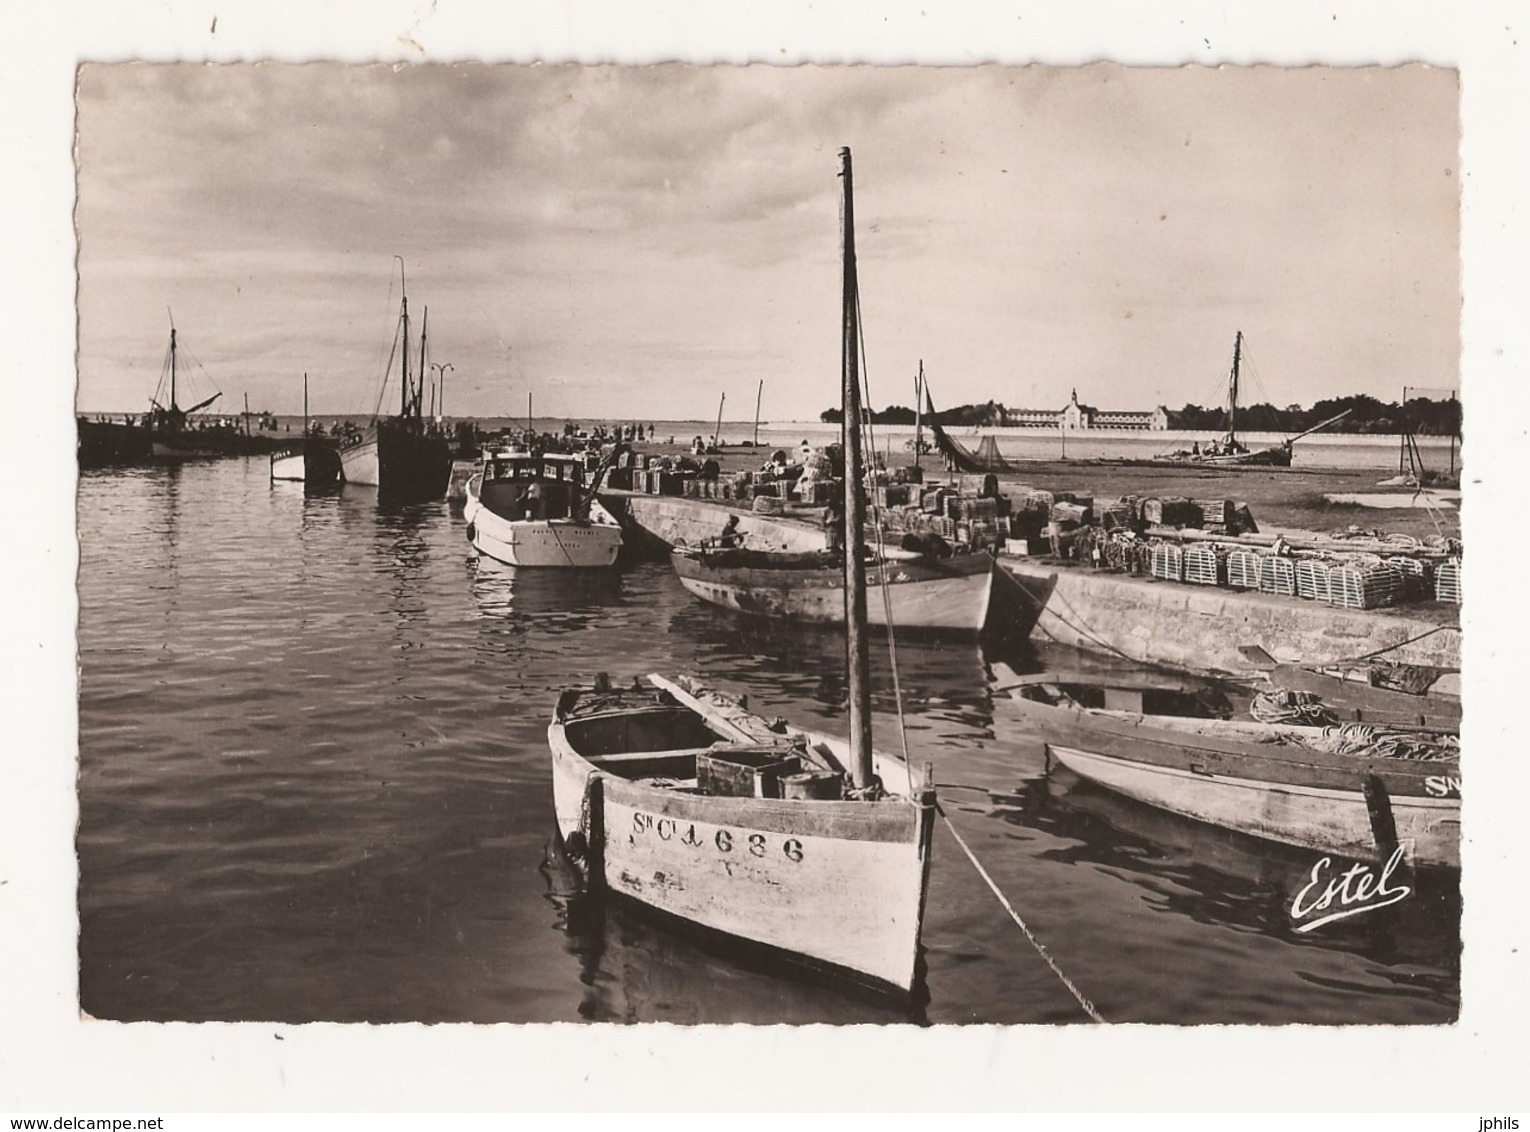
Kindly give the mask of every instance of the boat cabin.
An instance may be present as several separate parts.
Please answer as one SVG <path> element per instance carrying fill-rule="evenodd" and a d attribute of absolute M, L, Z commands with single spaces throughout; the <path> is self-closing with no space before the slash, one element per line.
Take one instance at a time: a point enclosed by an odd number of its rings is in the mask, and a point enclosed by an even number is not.
<path fill-rule="evenodd" d="M 486 451 L 482 459 L 481 497 L 484 505 L 508 521 L 541 521 L 573 517 L 584 499 L 584 462 L 581 456 L 559 453 L 538 454 L 519 450 Z"/>

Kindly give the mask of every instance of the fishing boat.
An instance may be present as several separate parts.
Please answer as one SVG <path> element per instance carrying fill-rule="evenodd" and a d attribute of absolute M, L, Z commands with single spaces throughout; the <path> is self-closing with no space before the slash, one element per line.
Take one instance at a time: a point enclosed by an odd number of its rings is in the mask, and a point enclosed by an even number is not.
<path fill-rule="evenodd" d="M 337 440 L 315 433 L 309 419 L 308 390 L 308 376 L 304 373 L 303 439 L 297 444 L 270 454 L 270 477 L 272 481 L 303 482 L 315 487 L 336 484 L 341 476 L 341 463 Z"/>
<path fill-rule="evenodd" d="M 1214 701 L 1193 690 L 1144 687 L 1124 680 L 1083 682 L 1048 673 L 1019 676 L 1002 664 L 993 665 L 999 691 L 1008 694 L 1007 708 L 1041 731 L 1050 759 L 1083 778 L 1142 802 L 1201 821 L 1265 839 L 1357 859 L 1386 861 L 1398 849 L 1413 866 L 1459 868 L 1461 778 L 1457 737 L 1448 732 L 1392 729 L 1358 722 L 1332 727 L 1275 724 L 1223 717 Z"/>
<path fill-rule="evenodd" d="M 593 885 L 684 921 L 901 993 L 917 986 L 920 931 L 929 874 L 935 796 L 927 773 L 916 773 L 904 759 L 872 750 L 866 576 L 861 566 L 862 528 L 858 294 L 856 281 L 851 156 L 841 150 L 843 295 L 841 357 L 847 467 L 844 491 L 848 522 L 841 593 L 847 607 L 848 739 L 793 727 L 750 712 L 745 702 L 693 681 L 649 676 L 650 686 L 616 690 L 606 680 L 561 694 L 549 732 L 557 823 L 564 846 Z"/>
<path fill-rule="evenodd" d="M 1462 717 L 1459 670 L 1436 666 L 1400 663 L 1377 658 L 1324 664 L 1292 664 L 1279 662 L 1263 647 L 1244 645 L 1238 650 L 1261 672 L 1271 687 L 1314 696 L 1337 719 L 1401 726 L 1413 726 L 1444 730 L 1459 730 Z"/>
<path fill-rule="evenodd" d="M 841 539 L 837 515 L 832 510 L 827 522 L 834 527 L 825 550 L 789 551 L 748 546 L 746 534 L 729 534 L 671 548 L 671 563 L 684 589 L 703 601 L 744 614 L 810 624 L 845 624 L 844 576 L 834 544 Z M 943 543 L 934 554 L 880 544 L 863 562 L 867 584 L 887 597 L 870 603 L 868 613 L 871 626 L 935 633 L 980 635 L 991 622 L 991 601 L 996 585 L 1004 587 L 1008 579 L 999 572 L 995 555 L 987 550 L 953 556 Z M 1005 632 L 1027 636 L 1040 614 L 1040 606 L 1029 600 L 1015 603 L 1019 616 L 1003 619 Z M 853 482 L 847 465 L 843 480 Z"/>
<path fill-rule="evenodd" d="M 620 523 L 594 497 L 593 487 L 585 487 L 583 458 L 565 453 L 537 453 L 518 446 L 488 446 L 465 486 L 464 516 L 470 541 L 478 552 L 515 567 L 608 567 L 614 564 L 622 544 Z"/>
<path fill-rule="evenodd" d="M 400 359 L 401 397 L 399 414 L 392 417 L 376 417 L 368 428 L 342 444 L 340 454 L 344 483 L 377 487 L 380 497 L 402 502 L 434 500 L 445 496 L 450 478 L 452 458 L 449 439 L 440 430 L 427 424 L 422 411 L 427 359 L 427 338 L 428 308 L 421 326 L 418 366 L 413 377 L 410 373 L 410 319 L 401 258 L 401 297 L 400 315 L 392 354 L 383 379 L 385 387 L 394 355 Z"/>
<path fill-rule="evenodd" d="M 1251 450 L 1238 439 L 1236 431 L 1243 335 L 1240 329 L 1236 334 L 1228 385 L 1227 412 L 1227 432 L 1203 448 L 1197 443 L 1189 450 L 1180 450 L 1153 457 L 1150 462 L 1216 468 L 1247 466 L 1262 467 L 1291 467 L 1295 442 L 1338 421 L 1348 414 L 1347 410 L 1272 447 Z"/>
<path fill-rule="evenodd" d="M 741 613 L 806 623 L 845 624 L 844 575 L 833 551 L 791 553 L 705 544 L 673 548 L 670 560 L 683 587 L 701 600 Z M 870 557 L 863 567 L 868 587 L 887 593 L 888 601 L 872 600 L 867 607 L 870 626 L 968 635 L 982 633 L 988 621 L 997 568 L 995 556 L 987 551 L 942 558 L 924 554 L 902 554 L 889 550 Z"/>

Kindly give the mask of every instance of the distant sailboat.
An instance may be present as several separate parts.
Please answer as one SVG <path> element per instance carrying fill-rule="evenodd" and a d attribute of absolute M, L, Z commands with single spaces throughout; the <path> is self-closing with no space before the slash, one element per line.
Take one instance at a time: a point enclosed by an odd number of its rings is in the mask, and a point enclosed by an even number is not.
<path fill-rule="evenodd" d="M 1227 432 L 1204 449 L 1197 444 L 1191 450 L 1168 453 L 1153 458 L 1154 463 L 1185 464 L 1212 467 L 1244 466 L 1289 467 L 1292 462 L 1294 442 L 1348 416 L 1348 410 L 1282 442 L 1279 446 L 1251 450 L 1237 439 L 1236 428 L 1243 335 L 1240 329 L 1236 334 L 1232 364 L 1230 369 L 1227 405 Z"/>
<path fill-rule="evenodd" d="M 426 424 L 421 410 L 426 369 L 426 319 L 422 321 L 419 362 L 415 381 L 409 373 L 410 326 L 406 291 L 402 295 L 396 351 L 400 359 L 401 389 L 400 413 L 395 417 L 380 417 L 359 436 L 341 447 L 342 476 L 347 484 L 377 486 L 380 497 L 403 502 L 439 499 L 446 495 L 451 472 L 451 452 L 448 437 Z M 401 259 L 401 292 L 405 281 Z"/>

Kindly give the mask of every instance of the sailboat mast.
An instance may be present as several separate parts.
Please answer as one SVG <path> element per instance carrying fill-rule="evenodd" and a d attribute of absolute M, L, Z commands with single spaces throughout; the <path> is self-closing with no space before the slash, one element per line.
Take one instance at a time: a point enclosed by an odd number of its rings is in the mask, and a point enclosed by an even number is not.
<path fill-rule="evenodd" d="M 420 353 L 417 374 L 419 385 L 413 400 L 413 408 L 411 416 L 420 417 L 425 384 L 428 373 L 426 361 L 426 348 L 428 329 L 428 305 L 424 310 L 422 318 L 422 326 L 420 340 Z"/>
<path fill-rule="evenodd" d="M 1228 417 L 1228 441 L 1235 440 L 1236 419 L 1239 385 L 1242 334 L 1240 329 L 1236 334 L 1234 352 L 1229 382 Z"/>
<path fill-rule="evenodd" d="M 407 416 L 410 397 L 410 380 L 408 367 L 409 353 L 409 320 L 407 306 L 407 295 L 402 298 L 401 315 L 402 337 L 401 364 L 401 416 Z"/>
<path fill-rule="evenodd" d="M 308 376 L 305 371 L 304 376 L 303 417 L 303 434 L 306 438 L 309 430 L 309 401 Z"/>
<path fill-rule="evenodd" d="M 866 580 L 862 562 L 864 507 L 861 481 L 863 469 L 859 361 L 858 285 L 855 260 L 852 163 L 849 147 L 840 149 L 842 186 L 842 437 L 845 455 L 843 564 L 846 607 L 851 777 L 856 788 L 865 788 L 872 780 L 870 695 Z"/>
<path fill-rule="evenodd" d="M 763 379 L 761 379 L 758 386 L 752 446 L 758 447 L 758 435 L 760 412 L 763 390 Z"/>
<path fill-rule="evenodd" d="M 721 443 L 720 432 L 720 424 L 726 397 L 725 390 L 720 398 L 717 422 L 714 429 L 713 440 L 714 445 L 720 447 Z"/>
<path fill-rule="evenodd" d="M 176 330 L 172 325 L 170 340 L 170 412 L 175 412 L 177 408 L 176 393 L 176 355 L 177 351 Z"/>
<path fill-rule="evenodd" d="M 922 359 L 920 359 L 915 385 L 915 405 L 916 427 L 914 449 L 914 468 L 920 468 L 922 444 L 922 422 L 923 384 L 924 380 Z"/>
<path fill-rule="evenodd" d="M 408 367 L 409 353 L 409 323 L 407 303 L 407 289 L 403 256 L 394 256 L 399 260 L 400 266 L 401 294 L 401 326 L 402 330 L 401 357 L 401 416 L 407 416 L 410 397 L 410 383 Z"/>

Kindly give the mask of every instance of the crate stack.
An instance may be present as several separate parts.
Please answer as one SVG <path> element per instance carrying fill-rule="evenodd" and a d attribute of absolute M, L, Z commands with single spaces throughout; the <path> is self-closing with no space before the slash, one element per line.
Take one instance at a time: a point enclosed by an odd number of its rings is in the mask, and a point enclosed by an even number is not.
<path fill-rule="evenodd" d="M 1228 533 L 1228 526 L 1234 522 L 1236 504 L 1233 500 L 1204 500 L 1192 501 L 1193 505 L 1201 512 L 1202 528 L 1210 530 L 1219 529 L 1224 533 Z"/>
<path fill-rule="evenodd" d="M 1150 565 L 1150 575 L 1163 580 L 1184 581 L 1184 554 L 1179 546 L 1168 543 L 1157 543 L 1152 546 Z"/>
<path fill-rule="evenodd" d="M 1437 600 L 1458 604 L 1462 603 L 1461 564 L 1458 559 L 1452 559 L 1441 564 L 1435 572 L 1435 595 Z"/>
<path fill-rule="evenodd" d="M 1185 549 L 1183 556 L 1183 573 L 1185 582 L 1200 585 L 1226 585 L 1227 578 L 1226 552 L 1222 547 L 1211 544 L 1198 544 Z"/>
<path fill-rule="evenodd" d="M 1242 589 L 1255 590 L 1259 588 L 1262 556 L 1250 550 L 1240 548 L 1231 550 L 1227 557 L 1227 583 L 1230 587 Z"/>
<path fill-rule="evenodd" d="M 1277 555 L 1261 556 L 1259 567 L 1259 581 L 1258 588 L 1260 592 L 1294 597 L 1297 593 L 1295 564 L 1292 559 Z"/>
<path fill-rule="evenodd" d="M 1326 603 L 1330 601 L 1330 565 L 1325 561 L 1314 558 L 1304 558 L 1296 561 L 1295 570 L 1295 591 L 1297 596 L 1307 599 Z"/>
<path fill-rule="evenodd" d="M 1393 556 L 1387 560 L 1403 574 L 1404 599 L 1413 600 L 1434 596 L 1434 564 L 1426 559 L 1407 556 Z"/>
<path fill-rule="evenodd" d="M 1402 570 L 1390 562 L 1347 562 L 1334 566 L 1329 573 L 1330 603 L 1341 608 L 1367 609 L 1396 604 L 1402 599 L 1404 592 L 1404 576 Z"/>
<path fill-rule="evenodd" d="M 1189 499 L 1176 497 L 1144 499 L 1142 503 L 1142 517 L 1144 522 L 1151 526 L 1180 527 L 1199 527 L 1202 521 L 1200 507 Z"/>

